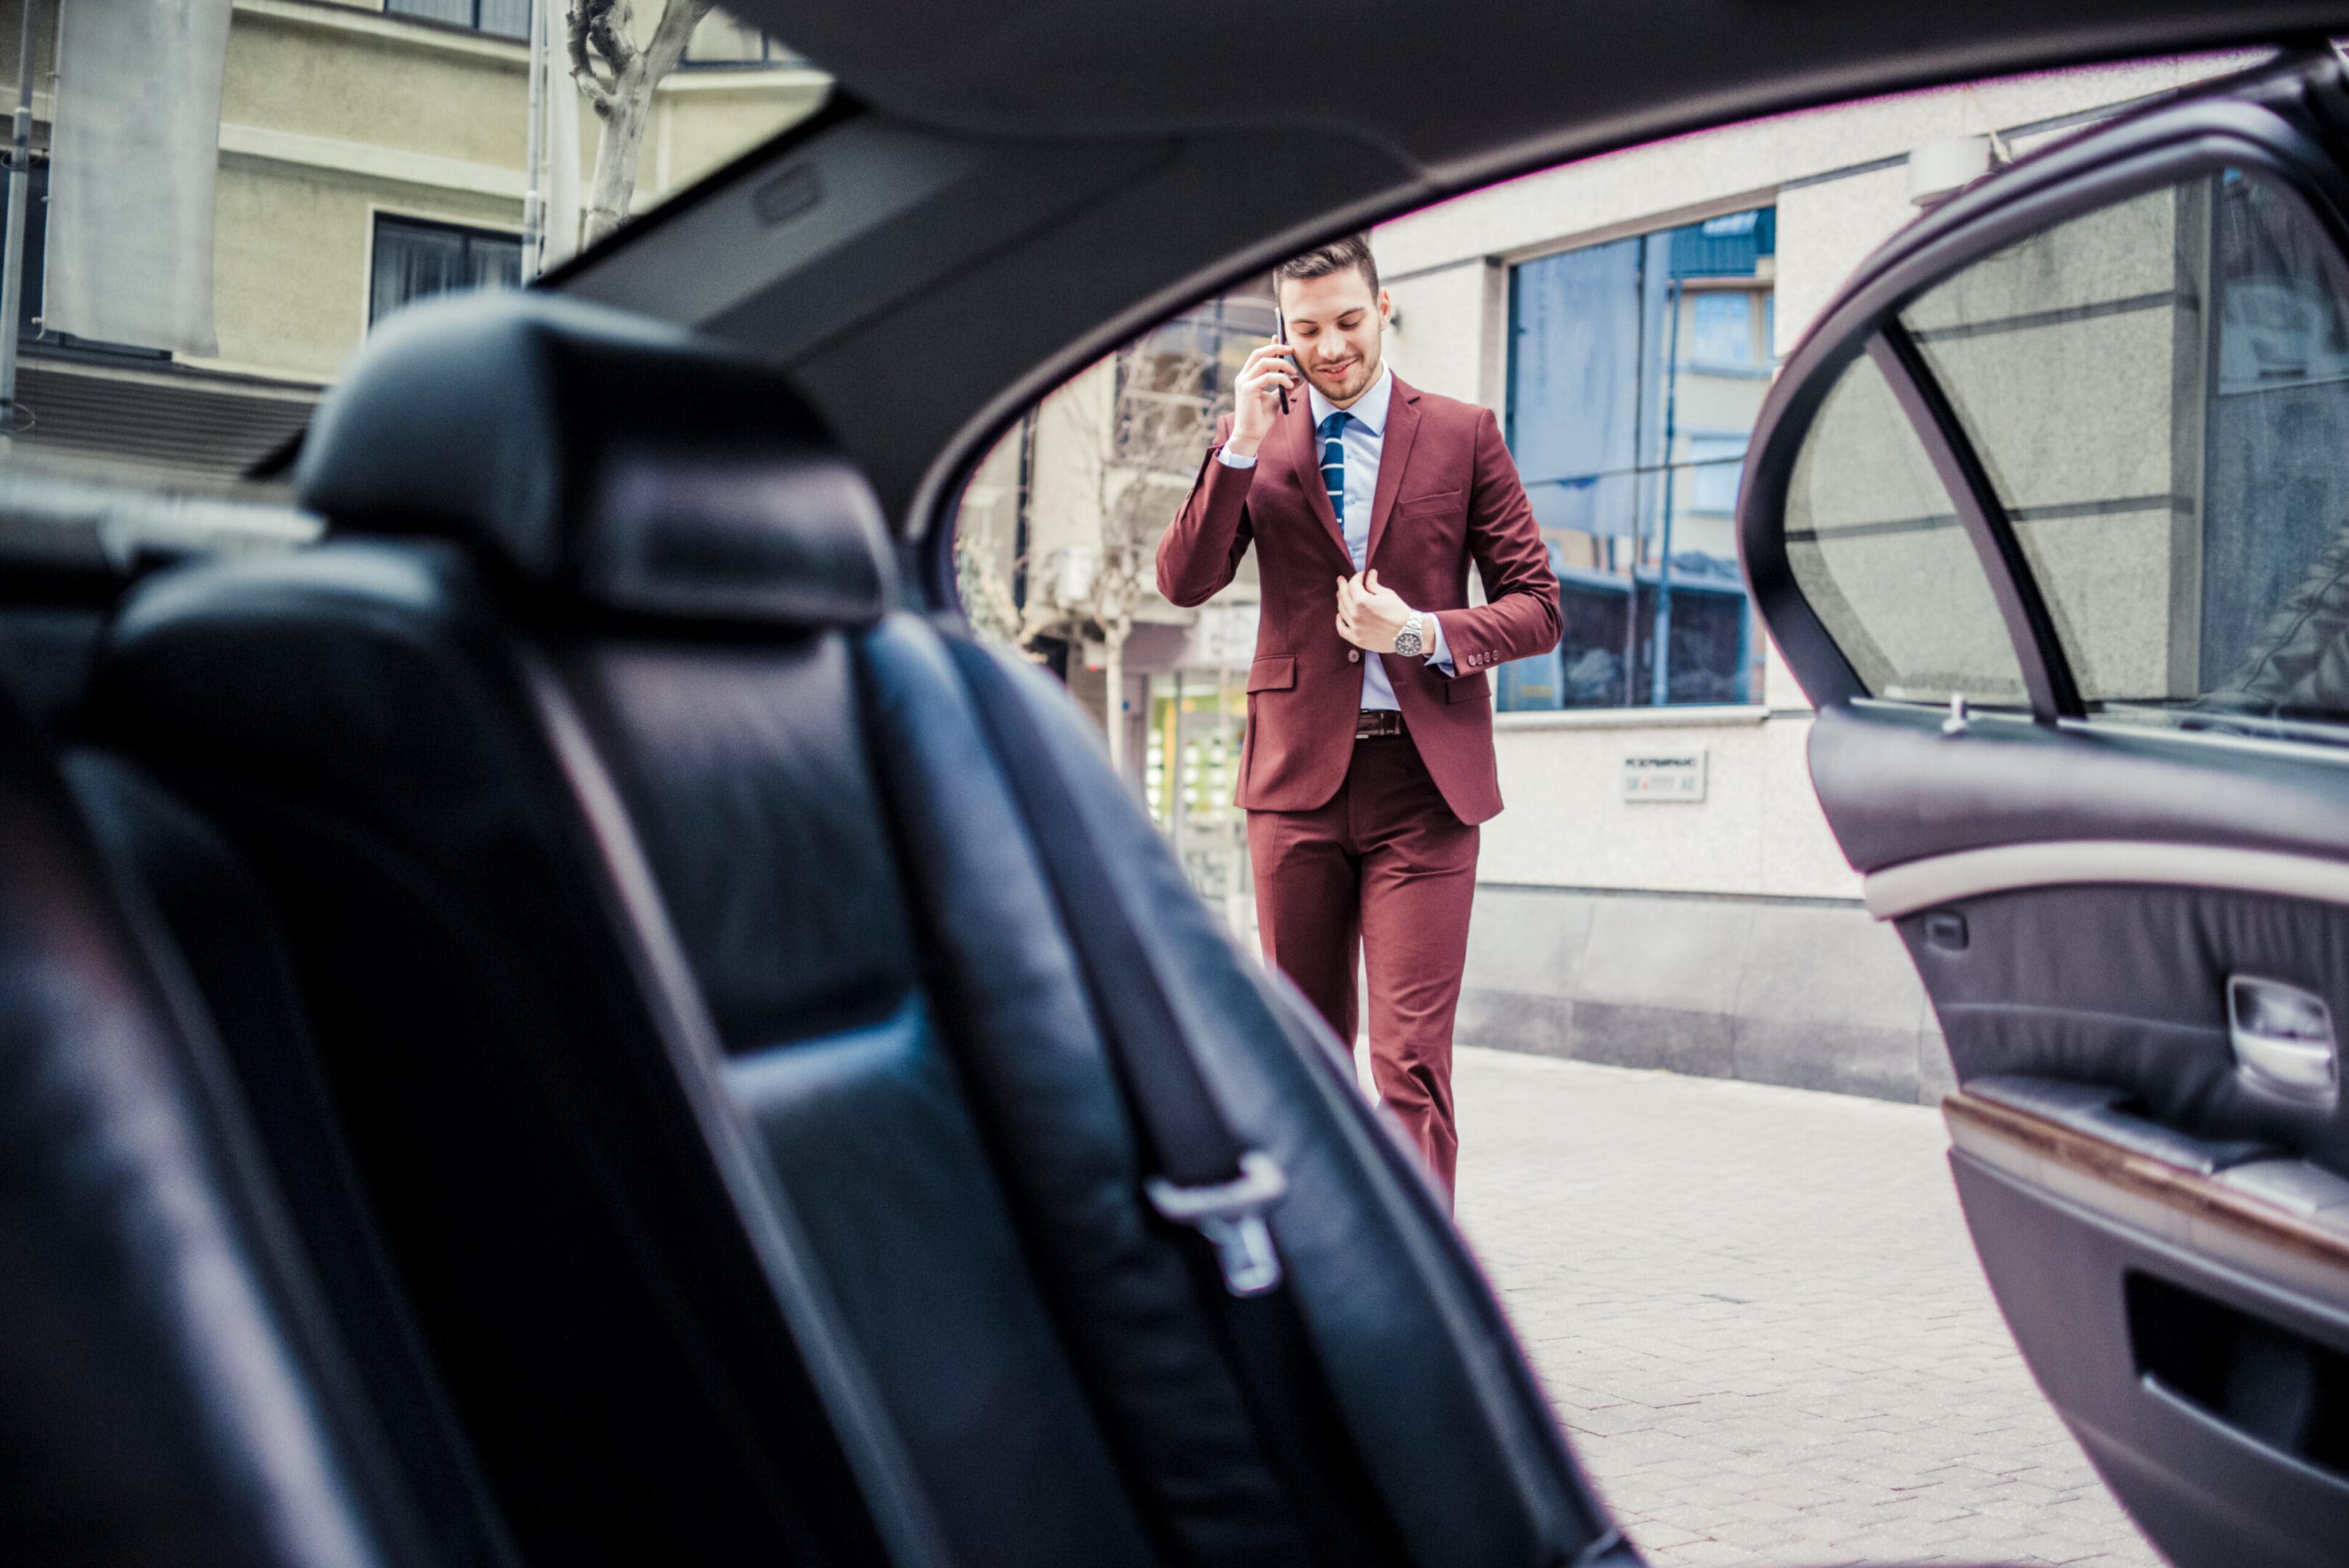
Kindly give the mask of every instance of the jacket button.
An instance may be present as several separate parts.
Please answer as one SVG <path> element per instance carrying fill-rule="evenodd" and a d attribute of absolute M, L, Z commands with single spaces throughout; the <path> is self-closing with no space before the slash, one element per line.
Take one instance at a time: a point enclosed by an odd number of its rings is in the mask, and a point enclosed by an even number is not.
<path fill-rule="evenodd" d="M 1359 649 L 1350 649 L 1347 656 L 1350 663 L 1359 663 L 1361 657 L 1361 653 Z"/>

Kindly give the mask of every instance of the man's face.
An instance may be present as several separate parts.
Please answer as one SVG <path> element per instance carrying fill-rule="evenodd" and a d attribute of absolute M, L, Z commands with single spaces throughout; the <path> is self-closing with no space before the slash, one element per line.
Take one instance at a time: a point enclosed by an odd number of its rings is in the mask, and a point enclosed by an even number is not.
<path fill-rule="evenodd" d="M 1281 280 L 1278 286 L 1286 320 L 1287 338 L 1309 380 L 1332 403 L 1345 407 L 1371 387 L 1381 368 L 1382 329 L 1392 306 L 1384 289 L 1374 297 L 1361 269 L 1350 267 L 1318 278 Z"/>

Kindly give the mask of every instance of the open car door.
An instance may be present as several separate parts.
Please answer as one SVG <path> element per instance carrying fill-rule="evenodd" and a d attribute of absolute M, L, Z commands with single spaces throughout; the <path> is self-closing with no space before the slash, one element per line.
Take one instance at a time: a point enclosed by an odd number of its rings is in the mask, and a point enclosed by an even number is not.
<path fill-rule="evenodd" d="M 2339 1033 L 2349 1019 L 2349 99 L 2337 57 L 2308 53 L 2087 134 L 1990 180 L 1910 228 L 1864 268 L 1786 365 L 1757 431 L 1740 523 L 1748 573 L 1771 629 L 1818 711 L 1809 757 L 1820 801 L 1877 917 L 1897 924 L 1937 1008 L 1961 1086 L 1944 1104 L 1962 1205 L 1994 1292 L 2037 1378 L 2120 1498 L 2163 1551 L 2182 1565 L 2334 1564 L 2349 1557 L 2349 1125 L 2340 1103 Z"/>

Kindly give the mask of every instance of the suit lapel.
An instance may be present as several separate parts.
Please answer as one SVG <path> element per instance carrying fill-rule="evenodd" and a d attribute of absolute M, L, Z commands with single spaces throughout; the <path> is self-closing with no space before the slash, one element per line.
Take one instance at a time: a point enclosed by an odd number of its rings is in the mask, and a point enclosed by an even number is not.
<path fill-rule="evenodd" d="M 1292 398 L 1291 411 L 1279 427 L 1289 446 L 1290 460 L 1306 495 L 1309 507 L 1338 547 L 1340 556 L 1351 572 L 1351 557 L 1320 472 L 1319 443 L 1313 421 L 1309 396 L 1300 393 Z"/>
<path fill-rule="evenodd" d="M 1420 419 L 1416 405 L 1419 394 L 1396 378 L 1392 383 L 1388 418 L 1383 438 L 1365 556 L 1365 566 L 1374 561 L 1410 458 Z"/>

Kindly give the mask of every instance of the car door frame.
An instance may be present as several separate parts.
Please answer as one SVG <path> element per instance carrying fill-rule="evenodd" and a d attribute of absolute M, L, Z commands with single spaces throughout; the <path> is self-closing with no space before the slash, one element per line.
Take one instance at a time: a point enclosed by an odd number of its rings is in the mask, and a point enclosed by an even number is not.
<path fill-rule="evenodd" d="M 1928 289 L 2023 237 L 2145 193 L 2226 169 L 2243 170 L 2290 192 L 2323 232 L 2333 286 L 2349 300 L 2349 114 L 2336 56 L 2310 49 L 2085 133 L 1960 196 L 1893 239 L 1847 284 L 1791 354 L 1756 425 L 1738 520 L 1742 551 L 1754 602 L 1818 713 L 1810 746 L 1822 804 L 1880 919 L 1899 919 L 1930 993 L 1936 981 L 1919 924 L 1942 908 L 2004 891 L 2186 877 L 2188 895 L 2269 878 L 2250 896 L 2313 898 L 2349 910 L 2349 799 L 2339 750 L 2092 720 L 2049 607 L 1982 456 L 1904 327 L 1899 314 Z M 1991 1283 L 2034 1375 L 2137 1521 L 2181 1564 L 2331 1562 L 2324 1541 L 2349 1539 L 2349 1462 L 2313 1463 L 2261 1428 L 2261 1411 L 2230 1398 L 2232 1341 L 2209 1373 L 2193 1337 L 2234 1334 L 2257 1353 L 2349 1360 L 2349 1233 L 2316 1225 L 2216 1179 L 2228 1163 L 2266 1158 L 2179 1129 L 2120 1089 L 1972 1074 L 1944 1104 L 1960 1193 Z M 1922 704 L 1874 698 L 1795 581 L 1783 528 L 1798 453 L 1843 373 L 1863 354 L 1873 359 L 1951 497 L 1994 598 L 2023 677 L 2028 710 L 1942 717 Z M 2027 771 L 2050 765 L 2075 781 L 2152 779 L 2151 796 L 2192 773 L 2275 784 L 2274 798 L 2331 796 L 2340 805 L 2237 845 L 2201 842 L 2191 805 L 2171 818 L 2186 843 L 2164 846 L 2158 816 L 2142 823 L 2140 866 L 2064 839 L 2065 811 L 2006 808 L 1997 822 L 1956 823 L 2001 764 Z M 1906 776 L 1925 755 L 1950 760 L 1949 796 L 1868 821 L 1833 794 Z M 1906 748 L 1893 769 L 1867 765 L 1889 748 Z M 2198 856 L 2213 879 L 2191 882 Z"/>
<path fill-rule="evenodd" d="M 2067 657 L 1970 437 L 1929 378 L 1921 376 L 1899 314 L 1923 291 L 1976 259 L 2029 234 L 2200 172 L 2225 167 L 2251 168 L 2294 191 L 2344 254 L 2349 256 L 2349 176 L 2324 151 L 2324 129 L 2288 112 L 2301 92 L 2330 90 L 2331 56 L 2301 50 L 2089 131 L 1949 201 L 1888 242 L 1840 290 L 1788 356 L 1756 421 L 1737 515 L 1741 554 L 1755 604 L 1816 709 L 1869 698 L 1865 685 L 1798 588 L 1780 527 L 1797 452 L 1842 369 L 1883 337 L 1893 351 L 1873 355 L 1955 501 L 2014 645 L 2036 722 L 2052 725 L 2085 717 Z M 2349 103 L 2336 110 L 2349 125 Z"/>

